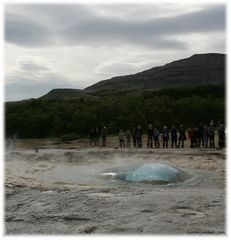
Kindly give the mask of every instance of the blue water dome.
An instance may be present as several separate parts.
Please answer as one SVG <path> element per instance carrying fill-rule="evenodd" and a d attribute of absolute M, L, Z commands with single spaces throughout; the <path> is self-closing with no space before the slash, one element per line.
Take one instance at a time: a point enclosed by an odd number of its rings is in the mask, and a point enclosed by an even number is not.
<path fill-rule="evenodd" d="M 189 175 L 183 171 L 179 169 L 169 165 L 160 163 L 146 163 L 141 165 L 135 166 L 131 166 L 121 167 L 109 169 L 105 171 L 101 174 L 101 176 L 106 177 L 113 179 L 136 182 L 145 182 L 165 184 L 174 182 L 183 181 L 190 177 L 189 176 Z"/>

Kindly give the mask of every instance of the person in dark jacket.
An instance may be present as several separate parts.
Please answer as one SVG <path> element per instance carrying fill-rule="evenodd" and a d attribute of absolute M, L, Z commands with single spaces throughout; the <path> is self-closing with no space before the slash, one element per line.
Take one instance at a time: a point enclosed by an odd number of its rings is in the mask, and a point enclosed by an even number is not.
<path fill-rule="evenodd" d="M 209 127 L 208 129 L 207 125 L 204 125 L 203 137 L 204 141 L 204 147 L 207 148 L 208 148 L 209 133 Z"/>
<path fill-rule="evenodd" d="M 137 143 L 136 145 L 136 128 L 134 127 L 133 126 L 132 131 L 131 135 L 132 133 L 133 147 L 136 147 Z"/>
<path fill-rule="evenodd" d="M 142 148 L 142 133 L 141 126 L 139 125 L 136 130 L 136 136 L 137 146 L 138 148 Z"/>
<path fill-rule="evenodd" d="M 171 146 L 173 149 L 173 146 L 177 147 L 177 130 L 175 126 L 176 125 L 172 125 L 171 132 L 170 130 L 171 134 Z"/>
<path fill-rule="evenodd" d="M 106 127 L 103 127 L 102 131 L 101 132 L 102 142 L 102 146 L 105 147 L 106 147 L 106 143 L 107 131 Z"/>
<path fill-rule="evenodd" d="M 213 119 L 210 123 L 209 130 L 209 138 L 210 148 L 215 148 L 215 144 L 214 140 L 215 136 L 215 131 L 214 122 Z"/>
<path fill-rule="evenodd" d="M 153 129 L 152 124 L 149 124 L 147 131 L 147 147 L 153 148 Z"/>
<path fill-rule="evenodd" d="M 95 133 L 94 128 L 91 128 L 90 133 L 90 145 L 92 146 L 95 141 Z"/>
<path fill-rule="evenodd" d="M 168 148 L 169 133 L 168 130 L 167 126 L 164 126 L 162 132 L 163 146 L 164 149 L 165 147 Z"/>
<path fill-rule="evenodd" d="M 199 128 L 197 127 L 194 128 L 195 134 L 195 148 L 198 148 L 200 146 L 199 143 Z"/>
<path fill-rule="evenodd" d="M 218 135 L 219 141 L 218 139 L 218 144 L 220 148 L 224 148 L 225 146 L 225 129 L 224 124 L 221 123 L 218 128 Z"/>
<path fill-rule="evenodd" d="M 98 128 L 95 128 L 95 134 L 96 146 L 99 146 L 99 143 L 100 133 Z"/>
<path fill-rule="evenodd" d="M 160 146 L 159 139 L 160 133 L 158 129 L 156 128 L 155 127 L 153 133 L 154 139 L 154 143 L 156 148 L 159 148 Z"/>
<path fill-rule="evenodd" d="M 183 149 L 184 147 L 184 141 L 186 140 L 186 136 L 184 128 L 182 124 L 181 123 L 179 130 L 178 146 L 176 147 L 180 148 L 180 144 Z"/>
<path fill-rule="evenodd" d="M 204 128 L 202 123 L 201 122 L 198 128 L 198 139 L 199 137 L 198 142 L 199 140 L 198 144 L 198 147 L 203 147 L 204 146 L 204 142 L 203 135 Z"/>

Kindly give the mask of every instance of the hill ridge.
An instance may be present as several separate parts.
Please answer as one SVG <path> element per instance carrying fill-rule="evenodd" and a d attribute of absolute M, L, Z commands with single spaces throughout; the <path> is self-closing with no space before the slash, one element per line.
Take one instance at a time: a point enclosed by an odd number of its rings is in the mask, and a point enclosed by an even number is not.
<path fill-rule="evenodd" d="M 60 99 L 65 98 L 75 98 L 92 95 L 101 95 L 110 94 L 116 92 L 147 90 L 157 90 L 165 88 L 191 87 L 193 86 L 215 84 L 225 84 L 225 64 L 226 54 L 218 53 L 204 53 L 202 54 L 194 54 L 190 57 L 177 60 L 165 64 L 161 66 L 156 66 L 152 68 L 133 74 L 112 77 L 112 78 L 103 80 L 98 82 L 83 89 L 65 88 L 59 88 L 53 89 L 40 98 L 56 98 Z"/>
<path fill-rule="evenodd" d="M 176 86 L 174 87 L 189 85 L 193 86 L 197 85 L 206 84 L 218 84 L 224 82 L 225 76 L 225 59 L 226 55 L 221 53 L 206 53 L 204 54 L 195 54 L 188 58 L 173 61 L 162 66 L 159 66 L 133 74 L 121 76 L 117 76 L 112 78 L 100 81 L 84 89 L 83 91 L 88 92 L 109 91 L 122 90 L 135 89 L 133 90 L 144 89 L 159 89 L 165 87 Z"/>

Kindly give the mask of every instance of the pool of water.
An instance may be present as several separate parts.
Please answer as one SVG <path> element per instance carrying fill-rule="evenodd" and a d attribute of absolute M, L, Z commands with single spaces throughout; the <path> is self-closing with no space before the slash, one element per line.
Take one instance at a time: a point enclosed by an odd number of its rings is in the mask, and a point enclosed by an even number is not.
<path fill-rule="evenodd" d="M 77 186 L 81 185 L 98 186 L 106 185 L 115 186 L 139 186 L 143 187 L 153 185 L 160 185 L 164 184 L 170 187 L 176 186 L 210 184 L 215 176 L 214 173 L 203 170 L 197 170 L 185 166 L 182 160 L 182 166 L 175 160 L 173 161 L 167 152 L 163 152 L 156 154 L 146 151 L 120 151 L 112 149 L 106 150 L 91 150 L 87 149 L 83 151 L 77 151 L 57 150 L 47 149 L 36 153 L 33 151 L 19 151 L 6 153 L 6 181 L 21 183 L 25 185 L 40 186 L 54 185 L 55 186 Z M 179 151 L 179 162 L 184 156 Z"/>

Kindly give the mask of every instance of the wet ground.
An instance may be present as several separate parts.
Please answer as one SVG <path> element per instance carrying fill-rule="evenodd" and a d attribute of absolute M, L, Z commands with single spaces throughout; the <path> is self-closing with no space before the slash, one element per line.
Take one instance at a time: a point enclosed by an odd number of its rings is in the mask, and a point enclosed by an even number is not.
<path fill-rule="evenodd" d="M 37 153 L 32 149 L 19 149 L 6 152 L 5 177 L 5 230 L 6 234 L 101 234 L 105 233 L 112 234 L 225 234 L 225 150 L 179 149 L 127 149 L 123 150 L 111 148 L 83 148 L 74 149 L 40 149 Z M 165 185 L 137 183 L 100 178 L 100 173 L 105 169 L 143 163 L 159 163 L 168 164 L 178 168 L 189 174 L 190 178 L 183 182 L 172 183 Z"/>

